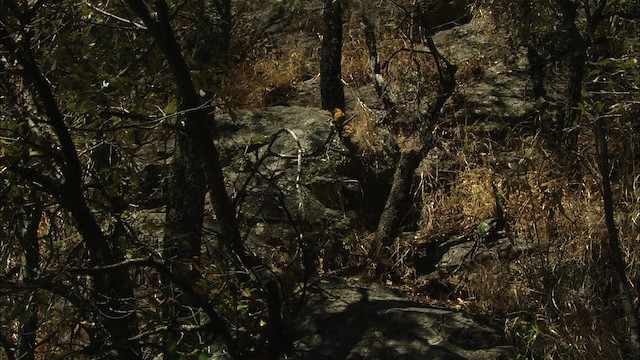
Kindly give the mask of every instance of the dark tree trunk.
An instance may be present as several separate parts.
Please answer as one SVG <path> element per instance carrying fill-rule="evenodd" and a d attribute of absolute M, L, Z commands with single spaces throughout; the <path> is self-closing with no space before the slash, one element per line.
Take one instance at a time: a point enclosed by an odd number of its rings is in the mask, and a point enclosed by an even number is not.
<path fill-rule="evenodd" d="M 195 45 L 194 58 L 199 67 L 208 67 L 208 70 L 216 71 L 225 67 L 224 62 L 226 61 L 230 43 L 230 36 L 232 25 L 231 3 L 230 0 L 199 0 L 197 3 L 197 26 L 196 24 L 197 37 Z"/>
<path fill-rule="evenodd" d="M 18 54 L 18 60 L 24 69 L 22 76 L 27 82 L 33 99 L 41 103 L 49 123 L 58 140 L 64 162 L 60 168 L 65 180 L 62 184 L 53 184 L 44 190 L 57 196 L 59 201 L 71 214 L 78 230 L 89 251 L 91 266 L 105 265 L 120 261 L 122 257 L 117 243 L 110 243 L 100 227 L 93 213 L 87 205 L 82 186 L 82 175 L 80 161 L 72 138 L 48 81 L 41 71 L 34 57 L 29 44 L 16 44 L 13 37 L 0 21 L 0 41 L 7 49 Z M 128 342 L 137 327 L 135 315 L 132 311 L 132 304 L 127 303 L 134 299 L 128 271 L 114 271 L 104 273 L 93 277 L 93 301 L 102 316 L 98 320 L 108 332 L 107 338 L 116 346 L 118 358 L 138 359 L 141 353 L 138 346 Z M 15 15 L 20 18 L 20 14 Z M 104 344 L 94 344 L 99 346 Z"/>
<path fill-rule="evenodd" d="M 100 320 L 111 337 L 112 344 L 116 349 L 118 358 L 137 359 L 141 356 L 140 348 L 137 344 L 128 342 L 133 337 L 137 324 L 134 309 L 135 307 L 133 289 L 127 269 L 117 269 L 117 270 L 100 273 L 92 277 L 94 290 L 94 304 L 102 316 Z M 67 189 L 62 192 L 61 200 L 67 200 L 67 205 L 76 223 L 78 229 L 83 239 L 87 244 L 91 257 L 90 266 L 100 266 L 120 262 L 124 258 L 122 252 L 117 243 L 109 245 L 107 238 L 100 228 L 80 189 L 73 190 Z"/>
<path fill-rule="evenodd" d="M 568 54 L 568 78 L 564 101 L 564 104 L 556 130 L 556 137 L 564 168 L 568 171 L 571 178 L 578 184 L 581 180 L 581 173 L 578 161 L 578 137 L 579 133 L 577 125 L 579 114 L 579 105 L 582 99 L 583 82 L 586 70 L 587 52 L 587 44 L 576 23 L 577 19 L 577 4 L 568 0 L 557 0 L 563 12 L 563 23 L 568 34 L 570 47 Z"/>
<path fill-rule="evenodd" d="M 378 261 L 379 265 L 386 262 L 391 251 L 388 249 L 391 245 L 397 234 L 402 220 L 411 206 L 411 191 L 413 184 L 414 173 L 423 157 L 422 148 L 402 152 L 396 165 L 391 189 L 377 227 L 370 252 L 370 256 Z M 381 270 L 382 266 L 378 266 L 377 270 Z M 382 259 L 378 258 L 381 256 L 385 257 Z"/>
<path fill-rule="evenodd" d="M 341 72 L 342 31 L 342 16 L 343 18 L 342 0 L 326 0 L 323 13 L 325 28 L 321 48 L 320 70 L 321 76 L 321 90 L 322 108 L 331 111 L 337 108 L 345 111 L 345 100 Z"/>
<path fill-rule="evenodd" d="M 527 50 L 528 72 L 532 82 L 532 96 L 535 101 L 542 97 L 546 96 L 546 90 L 544 87 L 544 74 L 545 60 L 537 46 L 532 35 L 533 28 L 532 19 L 533 4 L 527 0 L 519 0 L 519 11 L 521 12 L 522 24 L 521 30 L 519 34 L 520 42 L 525 45 Z"/>
<path fill-rule="evenodd" d="M 180 129 L 175 136 L 175 144 L 171 167 L 171 176 L 168 177 L 165 234 L 163 241 L 163 256 L 167 264 L 182 264 L 186 267 L 194 259 L 200 257 L 205 193 L 206 193 L 204 173 L 202 167 L 202 162 L 199 149 L 193 138 Z M 182 271 L 175 267 L 174 271 Z"/>
<path fill-rule="evenodd" d="M 610 169 L 608 147 L 607 143 L 603 118 L 599 118 L 596 123 L 595 131 L 598 151 L 598 165 L 602 179 L 603 193 L 603 204 L 605 216 L 605 222 L 607 227 L 609 238 L 610 257 L 612 269 L 614 276 L 619 288 L 622 306 L 627 319 L 629 336 L 630 359 L 640 359 L 640 327 L 637 315 L 634 309 L 631 288 L 626 273 L 626 266 L 624 257 L 621 249 L 614 217 L 613 201 L 613 197 L 609 175 Z"/>
<path fill-rule="evenodd" d="M 527 46 L 528 72 L 532 82 L 532 96 L 535 101 L 540 98 L 544 98 L 547 94 L 544 85 L 544 81 L 545 75 L 544 71 L 545 65 L 545 59 L 540 53 L 535 45 L 529 42 Z"/>
<path fill-rule="evenodd" d="M 272 284 L 269 273 L 264 270 L 260 278 L 256 275 L 261 269 L 265 269 L 259 260 L 245 248 L 240 232 L 236 217 L 235 208 L 227 192 L 218 152 L 213 140 L 212 128 L 213 122 L 213 115 L 209 115 L 205 109 L 201 107 L 200 100 L 195 88 L 186 62 L 171 27 L 167 5 L 163 0 L 156 0 L 156 11 L 157 17 L 152 16 L 152 12 L 143 0 L 126 0 L 130 7 L 138 14 L 157 40 L 160 48 L 167 60 L 177 87 L 177 92 L 181 110 L 186 112 L 184 125 L 181 129 L 192 144 L 180 150 L 185 152 L 192 151 L 195 152 L 185 157 L 186 161 L 194 162 L 190 167 L 203 169 L 210 198 L 219 224 L 221 228 L 220 243 L 240 261 L 236 265 L 253 273 L 262 287 L 269 311 L 279 311 L 281 305 L 273 303 L 280 301 L 278 286 L 267 286 Z M 281 326 L 277 320 L 281 318 L 281 314 L 268 313 L 271 320 L 270 326 Z M 226 343 L 229 350 L 237 349 L 237 343 Z M 291 339 L 287 336 L 286 341 L 289 346 L 282 346 L 283 350 L 291 347 Z M 286 329 L 282 328 L 276 333 L 286 333 Z M 236 353 L 232 357 L 238 358 L 240 354 Z M 193 278 L 194 283 L 199 279 Z M 199 227 L 203 224 L 199 221 Z"/>
<path fill-rule="evenodd" d="M 40 208 L 34 209 L 24 209 L 25 213 L 20 216 L 21 219 L 20 228 L 15 231 L 16 235 L 20 242 L 23 252 L 24 265 L 22 277 L 23 282 L 33 280 L 37 278 L 40 265 L 40 253 L 38 243 L 38 227 L 40 223 L 42 212 Z M 25 320 L 21 323 L 18 332 L 19 341 L 16 358 L 27 360 L 31 360 L 35 359 L 35 355 L 39 313 L 35 290 L 28 295 L 28 299 L 24 305 Z"/>
<path fill-rule="evenodd" d="M 374 26 L 370 21 L 366 14 L 362 13 L 362 21 L 365 28 L 365 38 L 370 58 L 370 64 L 375 88 L 378 95 L 383 104 L 386 113 L 380 123 L 383 124 L 387 124 L 393 121 L 398 114 L 395 102 L 391 99 L 390 94 L 387 88 L 387 84 L 384 79 L 380 63 Z"/>

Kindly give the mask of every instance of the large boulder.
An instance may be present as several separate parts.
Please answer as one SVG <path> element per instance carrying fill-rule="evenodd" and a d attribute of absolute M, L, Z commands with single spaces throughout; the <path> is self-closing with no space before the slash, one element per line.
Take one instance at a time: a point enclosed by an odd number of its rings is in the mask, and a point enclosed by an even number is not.
<path fill-rule="evenodd" d="M 413 15 L 413 19 L 414 30 L 419 30 L 419 32 L 428 35 L 432 35 L 437 32 L 453 28 L 470 22 L 472 18 L 472 8 L 475 2 L 471 0 L 418 0 L 411 3 L 410 8 Z"/>
<path fill-rule="evenodd" d="M 352 230 L 383 206 L 389 182 L 363 166 L 362 158 L 345 148 L 342 141 L 332 129 L 329 112 L 316 108 L 289 106 L 276 106 L 264 108 L 238 111 L 216 117 L 215 140 L 219 150 L 230 192 L 237 203 L 238 211 L 247 231 L 248 244 L 259 244 L 280 245 L 284 241 L 294 241 L 302 231 L 306 241 L 311 244 L 343 234 Z"/>

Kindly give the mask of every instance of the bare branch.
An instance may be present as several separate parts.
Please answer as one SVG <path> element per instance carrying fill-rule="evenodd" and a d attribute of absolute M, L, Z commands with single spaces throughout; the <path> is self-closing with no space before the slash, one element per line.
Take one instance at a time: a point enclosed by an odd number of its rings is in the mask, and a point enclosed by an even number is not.
<path fill-rule="evenodd" d="M 85 0 L 85 5 L 86 5 L 92 9 L 106 16 L 133 26 L 137 29 L 145 30 L 147 29 L 144 25 L 125 18 L 115 15 L 97 7 L 86 1 Z"/>

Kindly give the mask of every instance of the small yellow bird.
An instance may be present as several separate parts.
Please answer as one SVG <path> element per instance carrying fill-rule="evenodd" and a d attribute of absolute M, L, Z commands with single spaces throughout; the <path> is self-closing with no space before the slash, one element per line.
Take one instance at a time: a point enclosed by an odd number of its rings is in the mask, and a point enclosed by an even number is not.
<path fill-rule="evenodd" d="M 337 126 L 341 126 L 345 119 L 345 115 L 343 111 L 339 108 L 335 108 L 333 112 L 333 121 L 336 125 Z"/>

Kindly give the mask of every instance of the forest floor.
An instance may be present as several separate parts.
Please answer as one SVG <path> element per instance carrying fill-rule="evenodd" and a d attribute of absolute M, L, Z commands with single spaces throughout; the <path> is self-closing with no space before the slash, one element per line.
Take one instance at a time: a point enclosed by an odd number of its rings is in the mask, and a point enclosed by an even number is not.
<path fill-rule="evenodd" d="M 440 51 L 458 66 L 456 90 L 445 106 L 434 132 L 436 145 L 418 171 L 421 182 L 414 190 L 415 207 L 420 218 L 406 227 L 398 240 L 398 252 L 404 254 L 394 267 L 395 275 L 385 284 L 419 301 L 477 313 L 495 314 L 507 319 L 507 333 L 525 356 L 555 358 L 621 357 L 621 313 L 609 303 L 616 301 L 611 275 L 601 259 L 605 249 L 606 229 L 604 225 L 592 132 L 586 126 L 580 136 L 583 177 L 578 187 L 559 165 L 559 156 L 552 151 L 539 130 L 538 107 L 531 97 L 525 51 L 512 45 L 496 28 L 491 12 L 480 7 L 471 23 L 436 35 L 434 39 Z M 238 108 L 257 108 L 274 105 L 320 106 L 318 65 L 322 22 L 320 1 L 294 2 L 287 5 L 262 6 L 247 4 L 240 9 L 235 31 L 235 52 L 248 60 L 237 63 L 230 70 L 228 93 L 231 106 Z M 479 223 L 493 214 L 495 205 L 492 183 L 498 187 L 506 199 L 507 226 L 502 236 L 513 244 L 524 244 L 529 251 L 515 259 L 490 258 L 468 264 L 462 271 L 437 276 L 421 274 L 414 262 L 433 241 L 473 235 Z M 371 80 L 370 65 L 358 6 L 346 13 L 344 25 L 343 72 L 348 114 L 363 106 L 379 116 L 384 110 Z M 363 0 L 369 15 L 377 18 L 382 61 L 393 59 L 394 50 L 410 46 L 400 37 L 383 38 L 394 22 L 386 19 L 394 11 L 380 7 L 378 2 Z M 637 236 L 637 202 L 617 213 L 623 244 L 630 244 Z M 561 72 L 550 68 L 546 85 L 552 98 L 562 88 L 564 79 Z M 387 80 L 401 84 L 406 73 L 390 70 Z M 355 239 L 341 239 L 347 249 L 356 251 Z M 400 130 L 395 133 L 399 139 L 411 137 Z"/>

